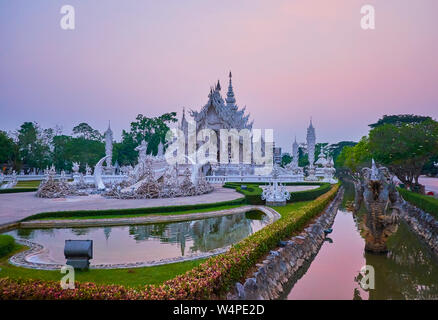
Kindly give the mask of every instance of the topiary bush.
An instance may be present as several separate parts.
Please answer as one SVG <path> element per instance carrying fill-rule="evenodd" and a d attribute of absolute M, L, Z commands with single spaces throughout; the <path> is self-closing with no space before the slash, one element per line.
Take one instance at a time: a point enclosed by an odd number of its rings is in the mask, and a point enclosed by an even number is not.
<path fill-rule="evenodd" d="M 7 255 L 13 251 L 15 246 L 15 241 L 13 237 L 8 235 L 0 235 L 0 257 L 2 257 Z"/>

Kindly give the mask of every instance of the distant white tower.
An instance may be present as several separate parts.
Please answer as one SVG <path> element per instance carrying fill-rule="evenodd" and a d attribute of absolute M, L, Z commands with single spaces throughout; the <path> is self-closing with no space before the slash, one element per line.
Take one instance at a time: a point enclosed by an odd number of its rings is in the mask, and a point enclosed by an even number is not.
<path fill-rule="evenodd" d="M 227 95 L 226 102 L 226 106 L 230 108 L 237 109 L 235 105 L 236 101 L 234 94 L 232 83 L 232 74 L 230 70 L 229 77 L 229 83 Z"/>
<path fill-rule="evenodd" d="M 308 155 L 308 159 L 310 164 L 310 168 L 314 166 L 315 156 L 315 149 L 316 139 L 315 128 L 313 127 L 312 118 L 310 121 L 310 124 L 307 130 L 307 143 Z"/>
<path fill-rule="evenodd" d="M 293 168 L 298 168 L 299 160 L 299 147 L 295 136 L 295 140 L 292 146 L 292 157 L 293 155 L 292 164 Z"/>
<path fill-rule="evenodd" d="M 108 128 L 105 132 L 104 134 L 105 140 L 105 150 L 106 156 L 108 156 L 106 163 L 106 167 L 109 168 L 113 167 L 112 166 L 112 161 L 113 141 L 113 133 L 110 127 L 110 121 L 109 124 Z"/>

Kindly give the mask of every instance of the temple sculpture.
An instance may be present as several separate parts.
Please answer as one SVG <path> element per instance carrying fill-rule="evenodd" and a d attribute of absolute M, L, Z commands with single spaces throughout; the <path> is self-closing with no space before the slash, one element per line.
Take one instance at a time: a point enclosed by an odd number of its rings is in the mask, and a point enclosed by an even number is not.
<path fill-rule="evenodd" d="M 372 161 L 372 167 L 362 169 L 360 179 L 356 181 L 355 186 L 356 197 L 355 202 L 355 211 L 359 210 L 363 202 L 366 211 L 363 217 L 361 225 L 362 233 L 366 242 L 365 250 L 376 253 L 383 253 L 387 251 L 386 244 L 389 236 L 397 230 L 398 224 L 398 215 L 400 211 L 400 198 L 388 169 L 384 167 L 377 167 L 373 159 Z"/>

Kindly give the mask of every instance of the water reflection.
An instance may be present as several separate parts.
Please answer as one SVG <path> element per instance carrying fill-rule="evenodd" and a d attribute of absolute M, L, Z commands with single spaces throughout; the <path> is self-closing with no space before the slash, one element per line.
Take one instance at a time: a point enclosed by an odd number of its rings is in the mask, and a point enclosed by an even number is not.
<path fill-rule="evenodd" d="M 283 298 L 290 299 L 361 299 L 381 300 L 396 299 L 438 299 L 438 259 L 405 224 L 401 223 L 396 233 L 392 235 L 388 241 L 388 253 L 381 255 L 365 253 L 365 242 L 360 233 L 359 227 L 361 220 L 361 214 L 354 216 L 351 212 L 339 209 L 333 227 L 333 233 L 329 235 L 333 242 L 328 241 L 324 242 L 318 255 L 298 279 L 291 279 L 285 288 L 287 291 Z M 373 266 L 375 271 L 375 289 L 366 291 L 360 287 L 360 269 L 367 264 Z"/>
<path fill-rule="evenodd" d="M 381 299 L 438 299 L 438 262 L 437 258 L 409 229 L 405 223 L 401 223 L 396 234 L 393 235 L 388 243 L 389 252 L 385 255 L 381 255 L 365 254 L 366 263 L 373 266 L 375 270 L 375 280 L 376 286 L 375 290 L 370 290 L 370 299 L 376 300 Z"/>
<path fill-rule="evenodd" d="M 94 257 L 91 264 L 114 263 L 130 263 L 171 258 L 206 252 L 233 244 L 264 227 L 268 223 L 266 215 L 258 213 L 242 213 L 221 217 L 173 223 L 167 223 L 110 227 L 84 228 L 40 229 L 18 229 L 8 233 L 17 238 L 30 240 L 41 244 L 48 248 L 48 252 L 32 257 L 30 261 L 50 263 L 65 263 L 63 251 L 65 239 L 92 239 L 94 243 Z"/>

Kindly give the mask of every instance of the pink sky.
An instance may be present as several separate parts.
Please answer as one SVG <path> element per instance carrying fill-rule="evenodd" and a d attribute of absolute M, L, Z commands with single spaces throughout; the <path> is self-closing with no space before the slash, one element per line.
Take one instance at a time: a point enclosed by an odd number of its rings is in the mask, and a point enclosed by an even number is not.
<path fill-rule="evenodd" d="M 434 0 L 333 0 L 267 1 L 245 0 L 203 1 L 199 0 L 171 1 L 104 1 L 82 1 L 76 0 L 48 1 L 5 0 L 0 3 L 0 130 L 15 130 L 23 121 L 37 121 L 44 127 L 62 125 L 66 133 L 70 133 L 73 126 L 84 121 L 103 131 L 110 119 L 117 138 L 139 112 L 150 117 L 172 111 L 180 112 L 182 107 L 198 109 L 206 102 L 210 85 L 220 79 L 225 89 L 228 71 L 232 70 L 237 103 L 242 107 L 246 105 L 257 128 L 274 128 L 277 143 L 289 152 L 295 133 L 299 141 L 304 141 L 309 118 L 313 116 L 318 141 L 336 142 L 342 140 L 357 140 L 368 132 L 367 125 L 385 114 L 414 113 L 438 117 L 438 58 L 438 21 L 435 16 L 438 11 L 438 1 Z M 76 9 L 76 31 L 64 31 L 59 28 L 60 6 L 71 3 Z M 365 4 L 374 4 L 376 9 L 376 30 L 366 32 L 360 28 L 360 7 Z"/>

